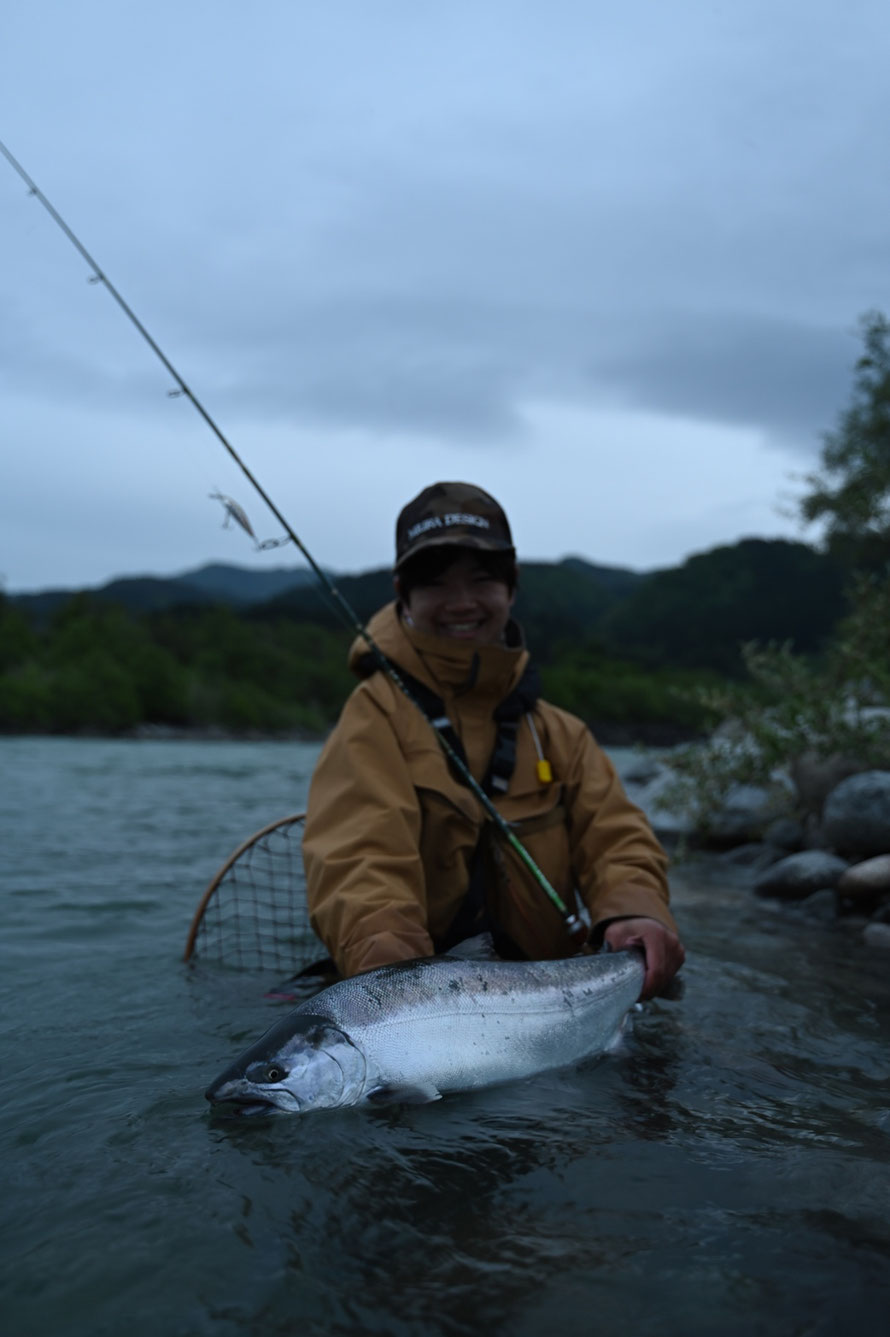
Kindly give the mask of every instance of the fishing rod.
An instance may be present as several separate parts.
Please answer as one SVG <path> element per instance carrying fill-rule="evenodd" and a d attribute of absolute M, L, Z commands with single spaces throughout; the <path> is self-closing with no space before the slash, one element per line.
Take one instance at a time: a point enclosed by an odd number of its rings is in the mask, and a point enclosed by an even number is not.
<path fill-rule="evenodd" d="M 358 617 L 345 597 L 307 549 L 285 517 L 248 467 L 213 418 L 77 236 L 5 144 L 0 140 L 0 152 L 27 186 L 30 194 L 38 200 L 92 270 L 91 282 L 103 285 L 175 381 L 179 392 L 189 400 L 305 559 L 322 587 L 351 630 L 365 640 L 380 668 L 429 723 L 447 759 L 468 786 L 500 833 L 562 916 L 570 936 L 579 938 L 587 930 L 580 918 L 569 909 L 462 759 L 427 714 L 399 673 Z M 237 504 L 220 497 L 229 512 L 242 524 Z M 249 523 L 244 526 L 251 533 Z"/>

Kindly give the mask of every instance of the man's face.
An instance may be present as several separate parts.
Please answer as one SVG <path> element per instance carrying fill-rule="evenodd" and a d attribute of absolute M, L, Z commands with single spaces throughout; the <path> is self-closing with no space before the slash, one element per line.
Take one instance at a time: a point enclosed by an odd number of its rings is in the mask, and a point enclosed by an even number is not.
<path fill-rule="evenodd" d="M 501 643 L 515 597 L 506 583 L 489 572 L 483 562 L 470 551 L 460 552 L 446 569 L 425 583 L 414 586 L 404 604 L 415 627 L 422 632 L 478 645 Z"/>

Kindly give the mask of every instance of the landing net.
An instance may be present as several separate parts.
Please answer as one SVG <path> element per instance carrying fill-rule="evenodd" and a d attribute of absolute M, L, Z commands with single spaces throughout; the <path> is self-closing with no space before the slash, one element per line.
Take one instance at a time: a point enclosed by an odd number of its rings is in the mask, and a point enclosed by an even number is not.
<path fill-rule="evenodd" d="M 327 953 L 309 925 L 301 845 L 304 817 L 301 812 L 267 825 L 240 845 L 213 876 L 198 906 L 191 925 L 183 958 L 209 960 L 242 969 L 298 973 Z"/>

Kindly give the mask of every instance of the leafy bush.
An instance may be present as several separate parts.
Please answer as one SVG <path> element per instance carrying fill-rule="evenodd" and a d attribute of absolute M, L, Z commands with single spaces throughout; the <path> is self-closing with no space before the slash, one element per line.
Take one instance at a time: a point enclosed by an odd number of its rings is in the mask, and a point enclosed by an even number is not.
<path fill-rule="evenodd" d="M 0 676 L 0 729 L 8 731 L 43 732 L 51 728 L 53 721 L 53 708 L 51 678 L 44 668 L 32 660 L 26 660 Z"/>
<path fill-rule="evenodd" d="M 588 721 L 608 721 L 615 724 L 674 723 L 694 729 L 701 729 L 707 717 L 694 690 L 719 680 L 713 675 L 668 669 L 654 670 L 610 657 L 600 649 L 562 650 L 552 664 L 544 666 L 541 671 L 543 694 L 548 700 Z"/>
<path fill-rule="evenodd" d="M 95 648 L 56 670 L 51 683 L 51 708 L 54 727 L 63 731 L 84 729 L 115 732 L 132 727 L 143 719 L 138 693 L 126 671 L 106 652 L 99 648 Z"/>
<path fill-rule="evenodd" d="M 720 723 L 707 742 L 678 749 L 669 760 L 675 779 L 662 797 L 663 802 L 691 812 L 700 827 L 707 830 L 737 784 L 752 784 L 774 789 L 787 806 L 790 800 L 801 816 L 808 815 L 806 794 L 794 791 L 797 768 L 804 759 L 823 761 L 849 758 L 853 769 L 890 766 L 890 691 L 882 683 L 883 671 L 870 660 L 862 660 L 852 641 L 840 640 L 824 664 L 814 663 L 794 654 L 789 645 L 745 646 L 742 654 L 749 682 L 699 689 L 695 695 L 702 710 Z"/>
<path fill-rule="evenodd" d="M 802 777 L 804 760 L 862 769 L 890 766 L 890 321 L 874 311 L 861 320 L 865 350 L 856 365 L 851 405 L 840 415 L 837 429 L 824 437 L 820 470 L 807 477 L 809 491 L 799 502 L 803 520 L 825 522 L 825 547 L 847 565 L 848 614 L 836 628 L 826 652 L 816 661 L 793 653 L 790 644 L 748 645 L 742 654 L 749 682 L 698 692 L 698 702 L 720 725 L 708 743 L 679 751 L 672 760 L 676 780 L 664 800 L 691 809 L 705 827 L 719 809 L 733 785 L 740 783 L 775 784 Z M 797 785 L 797 804 L 805 813 L 817 801 L 802 782 Z"/>

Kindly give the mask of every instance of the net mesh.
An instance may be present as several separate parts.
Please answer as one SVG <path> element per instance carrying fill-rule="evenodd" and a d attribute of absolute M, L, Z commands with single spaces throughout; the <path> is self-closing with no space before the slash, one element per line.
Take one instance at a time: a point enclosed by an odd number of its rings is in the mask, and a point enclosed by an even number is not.
<path fill-rule="evenodd" d="M 297 973 L 325 954 L 325 950 L 309 925 L 301 847 L 303 814 L 288 817 L 258 833 L 236 851 L 211 881 L 193 922 L 185 959 L 200 958 L 243 969 Z"/>

